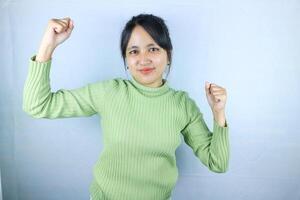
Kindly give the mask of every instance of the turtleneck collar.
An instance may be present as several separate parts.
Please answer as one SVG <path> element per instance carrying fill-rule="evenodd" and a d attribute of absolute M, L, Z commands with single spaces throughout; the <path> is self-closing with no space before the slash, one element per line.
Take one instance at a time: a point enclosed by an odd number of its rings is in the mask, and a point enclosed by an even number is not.
<path fill-rule="evenodd" d="M 165 79 L 161 80 L 163 81 L 163 84 L 161 86 L 153 88 L 154 87 L 150 87 L 143 85 L 134 79 L 134 77 L 132 77 L 131 80 L 129 80 L 135 87 L 137 89 L 144 94 L 146 94 L 152 96 L 158 96 L 163 94 L 167 92 L 170 88 L 168 84 L 168 81 Z"/>

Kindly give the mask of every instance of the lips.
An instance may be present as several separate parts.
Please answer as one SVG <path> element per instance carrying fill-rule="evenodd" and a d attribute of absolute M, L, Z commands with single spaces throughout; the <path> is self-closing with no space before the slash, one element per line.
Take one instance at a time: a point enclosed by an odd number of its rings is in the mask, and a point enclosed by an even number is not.
<path fill-rule="evenodd" d="M 142 71 L 150 71 L 154 69 L 155 68 L 146 67 L 139 70 Z"/>
<path fill-rule="evenodd" d="M 155 68 L 147 67 L 145 67 L 139 70 L 142 74 L 146 75 L 152 73 L 150 72 L 154 71 Z"/>

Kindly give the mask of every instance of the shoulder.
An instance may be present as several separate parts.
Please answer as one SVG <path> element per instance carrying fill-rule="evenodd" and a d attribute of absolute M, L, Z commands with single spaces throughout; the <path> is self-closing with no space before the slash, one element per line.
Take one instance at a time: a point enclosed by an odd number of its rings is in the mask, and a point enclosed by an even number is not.
<path fill-rule="evenodd" d="M 104 101 L 112 98 L 115 97 L 116 93 L 117 95 L 121 89 L 124 85 L 123 79 L 118 77 L 116 78 L 109 78 L 96 81 L 88 84 L 88 89 L 89 93 L 93 98 Z"/>
<path fill-rule="evenodd" d="M 172 92 L 171 91 L 172 96 L 172 100 L 173 98 L 175 102 L 177 106 L 178 105 L 182 108 L 183 108 L 185 112 L 189 112 L 191 110 L 196 108 L 194 107 L 198 107 L 197 106 L 195 101 L 187 91 L 183 90 L 178 90 L 171 88 Z"/>
<path fill-rule="evenodd" d="M 99 89 L 112 90 L 116 89 L 122 86 L 123 84 L 124 86 L 124 79 L 123 79 L 119 77 L 115 78 L 112 78 L 108 79 L 110 78 L 105 79 L 95 82 L 88 84 L 92 87 L 91 88 L 95 89 Z"/>
<path fill-rule="evenodd" d="M 190 103 L 192 102 L 190 101 L 194 101 L 193 100 L 187 91 L 181 90 L 177 90 L 172 88 L 172 90 L 171 88 L 174 97 L 181 102 L 185 104 Z"/>
<path fill-rule="evenodd" d="M 196 102 L 188 92 L 183 90 L 174 90 L 174 96 L 176 100 L 176 104 L 180 107 L 186 123 L 189 123 L 197 118 L 202 115 L 202 112 L 201 112 L 199 107 L 198 107 Z"/>
<path fill-rule="evenodd" d="M 197 104 L 196 100 L 186 91 L 181 91 L 182 99 L 185 109 L 187 113 L 192 113 L 196 112 L 197 113 L 201 112 L 200 109 Z"/>

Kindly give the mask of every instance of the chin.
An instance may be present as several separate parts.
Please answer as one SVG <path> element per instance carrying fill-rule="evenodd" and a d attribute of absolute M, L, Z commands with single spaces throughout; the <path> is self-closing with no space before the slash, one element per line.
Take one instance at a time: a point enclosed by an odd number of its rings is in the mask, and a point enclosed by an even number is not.
<path fill-rule="evenodd" d="M 152 83 L 156 81 L 158 78 L 159 80 L 159 77 L 149 76 L 140 76 L 139 79 L 140 81 L 146 84 Z"/>

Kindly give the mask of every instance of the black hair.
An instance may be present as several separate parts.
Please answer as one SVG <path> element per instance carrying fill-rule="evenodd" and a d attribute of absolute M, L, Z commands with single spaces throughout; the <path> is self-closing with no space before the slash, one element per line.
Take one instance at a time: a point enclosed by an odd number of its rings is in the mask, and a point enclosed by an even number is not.
<path fill-rule="evenodd" d="M 138 25 L 142 26 L 145 30 L 153 39 L 157 44 L 165 50 L 167 51 L 167 56 L 169 61 L 169 65 L 167 75 L 169 74 L 172 61 L 172 49 L 173 49 L 168 29 L 163 19 L 160 17 L 150 14 L 138 14 L 140 15 L 134 16 L 126 23 L 121 35 L 120 47 L 123 60 L 125 69 L 126 71 L 126 65 L 125 61 L 126 55 L 126 49 L 131 35 L 134 28 Z"/>

